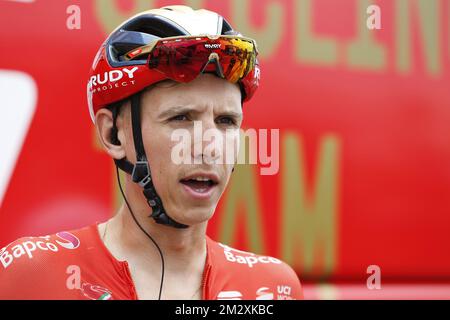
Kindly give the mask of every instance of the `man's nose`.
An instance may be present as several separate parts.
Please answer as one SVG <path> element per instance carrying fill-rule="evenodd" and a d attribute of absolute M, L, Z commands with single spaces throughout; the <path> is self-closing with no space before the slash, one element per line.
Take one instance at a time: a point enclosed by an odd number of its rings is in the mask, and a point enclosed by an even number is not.
<path fill-rule="evenodd" d="M 222 132 L 218 129 L 214 119 L 205 119 L 194 122 L 194 130 L 192 151 L 192 155 L 195 161 L 194 163 L 208 163 L 210 164 L 215 162 L 222 156 L 223 152 L 223 141 Z"/>

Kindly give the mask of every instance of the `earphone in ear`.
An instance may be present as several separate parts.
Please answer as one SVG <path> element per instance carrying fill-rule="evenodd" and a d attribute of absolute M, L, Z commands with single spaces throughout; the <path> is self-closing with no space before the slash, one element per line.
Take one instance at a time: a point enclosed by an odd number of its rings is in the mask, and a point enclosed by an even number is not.
<path fill-rule="evenodd" d="M 117 119 L 119 110 L 119 108 L 117 105 L 113 107 L 112 106 L 113 125 L 112 129 L 111 130 L 111 143 L 115 145 L 121 145 L 121 143 L 119 139 L 118 138 L 118 130 L 116 124 Z"/>
<path fill-rule="evenodd" d="M 111 130 L 111 143 L 115 145 L 120 146 L 121 144 L 120 140 L 118 138 L 118 131 L 116 126 L 114 125 L 112 129 Z"/>

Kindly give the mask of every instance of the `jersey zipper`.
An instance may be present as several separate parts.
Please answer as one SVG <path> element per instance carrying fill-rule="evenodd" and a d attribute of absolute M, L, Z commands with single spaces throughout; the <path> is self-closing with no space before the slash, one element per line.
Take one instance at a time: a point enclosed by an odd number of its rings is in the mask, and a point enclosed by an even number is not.
<path fill-rule="evenodd" d="M 129 290 L 132 297 L 132 300 L 137 300 L 139 299 L 137 295 L 136 286 L 135 288 L 134 282 L 132 278 L 128 263 L 127 261 L 124 261 L 122 265 L 123 266 L 123 270 L 128 281 Z"/>
<path fill-rule="evenodd" d="M 202 300 L 207 300 L 206 293 L 206 285 L 208 281 L 209 274 L 211 267 L 211 265 L 207 265 L 207 267 L 205 271 L 204 276 L 202 280 Z"/>

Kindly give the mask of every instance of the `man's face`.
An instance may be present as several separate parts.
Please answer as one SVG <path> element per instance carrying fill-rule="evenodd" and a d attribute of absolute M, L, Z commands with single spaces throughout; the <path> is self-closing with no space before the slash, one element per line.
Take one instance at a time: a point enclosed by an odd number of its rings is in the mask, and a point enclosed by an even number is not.
<path fill-rule="evenodd" d="M 241 93 L 238 86 L 210 74 L 206 74 L 187 84 L 164 83 L 142 94 L 142 136 L 154 184 L 168 214 L 176 221 L 188 225 L 192 225 L 206 221 L 211 217 L 231 175 L 239 138 L 238 131 L 242 122 Z M 134 145 L 127 144 L 127 159 L 136 159 L 130 156 L 130 151 L 134 156 Z M 127 131 L 127 141 L 131 141 L 131 124 Z M 228 161 L 225 152 L 231 152 L 234 161 Z M 184 133 L 183 138 L 173 132 Z M 222 143 L 212 144 L 213 140 Z M 177 152 L 181 149 L 188 152 Z"/>

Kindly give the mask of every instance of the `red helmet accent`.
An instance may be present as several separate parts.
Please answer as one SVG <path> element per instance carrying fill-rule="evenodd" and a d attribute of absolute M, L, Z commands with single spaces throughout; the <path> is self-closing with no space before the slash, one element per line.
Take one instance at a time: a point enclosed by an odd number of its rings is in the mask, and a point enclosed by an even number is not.
<path fill-rule="evenodd" d="M 105 53 L 105 48 L 102 47 L 98 56 L 98 61 L 95 62 L 91 70 L 88 85 L 88 100 L 90 100 L 90 107 L 91 115 L 93 118 L 98 110 L 111 104 L 129 97 L 151 85 L 167 79 L 162 73 L 149 69 L 147 65 L 132 65 L 113 68 L 109 63 Z"/>
<path fill-rule="evenodd" d="M 185 30 L 178 30 L 170 20 L 160 18 L 167 14 L 175 14 L 174 11 L 180 10 L 176 14 L 182 16 L 189 12 L 202 15 L 217 16 L 223 29 L 218 33 L 239 35 L 220 15 L 206 10 L 194 10 L 174 6 L 170 11 L 158 9 L 141 13 L 126 21 L 113 32 L 102 45 L 95 58 L 90 72 L 87 91 L 88 102 L 91 118 L 95 123 L 95 115 L 99 109 L 106 107 L 113 103 L 123 100 L 141 91 L 147 87 L 169 78 L 155 69 L 150 69 L 146 60 L 124 61 L 118 58 L 122 53 L 117 54 L 117 47 L 121 48 L 126 47 L 126 52 L 148 43 L 153 40 L 173 36 L 175 32 L 181 36 L 186 35 Z M 246 77 L 239 81 L 240 86 L 244 97 L 243 102 L 249 101 L 259 86 L 260 70 L 256 62 L 255 67 Z M 166 24 L 164 32 L 157 33 L 145 31 L 155 23 L 159 23 L 158 30 L 162 30 L 161 23 Z M 190 26 L 182 26 L 186 29 Z M 218 23 L 213 24 L 214 28 Z"/>

